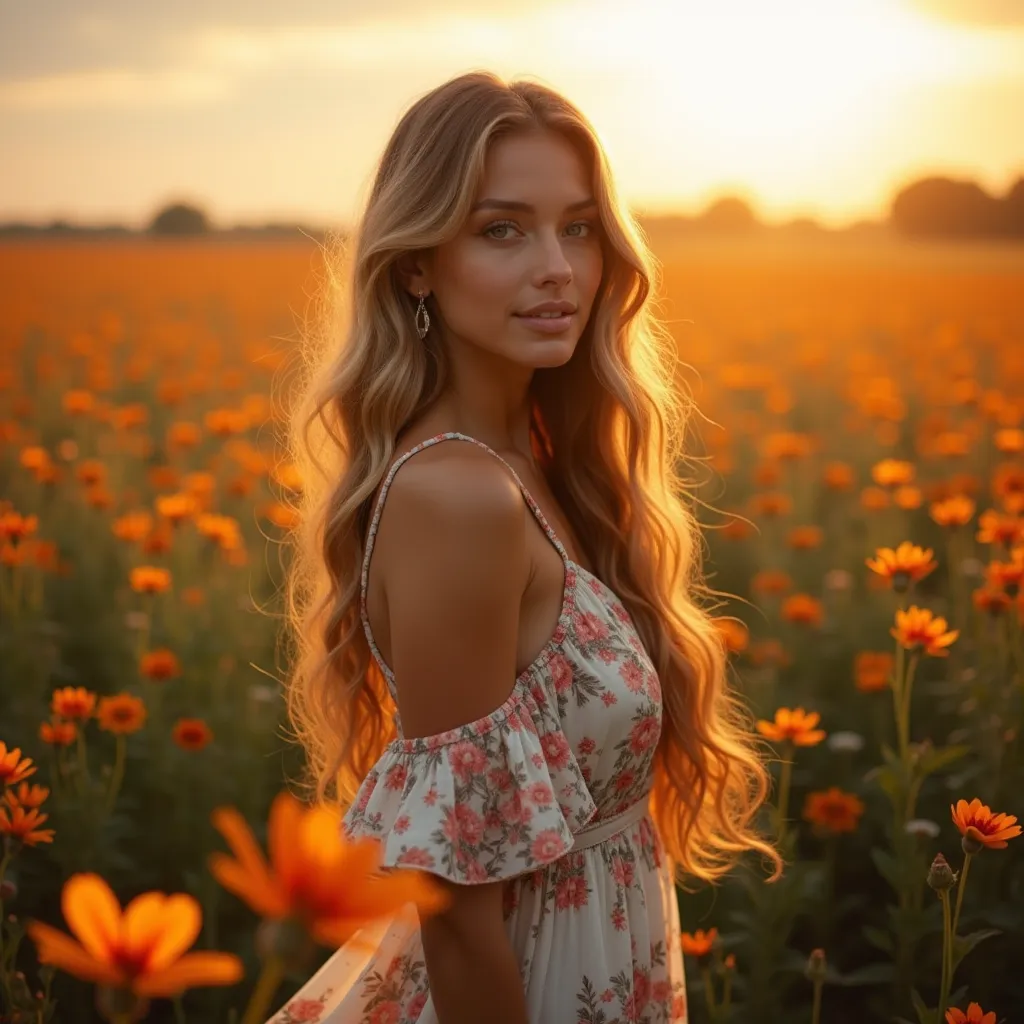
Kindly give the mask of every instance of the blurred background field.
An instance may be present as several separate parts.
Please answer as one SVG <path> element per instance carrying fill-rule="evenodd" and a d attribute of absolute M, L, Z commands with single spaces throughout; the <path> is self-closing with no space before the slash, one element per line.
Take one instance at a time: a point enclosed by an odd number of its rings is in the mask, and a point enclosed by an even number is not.
<path fill-rule="evenodd" d="M 694 1020 L 709 1019 L 705 987 L 722 996 L 727 974 L 735 1020 L 770 1020 L 810 1004 L 805 964 L 814 947 L 828 952 L 824 1021 L 884 1020 L 916 984 L 934 1006 L 942 932 L 939 904 L 924 879 L 935 852 L 959 855 L 960 837 L 948 807 L 962 796 L 1013 813 L 1024 781 L 1019 735 L 1022 688 L 1020 552 L 1024 490 L 1024 250 L 1003 244 L 974 248 L 908 243 L 886 246 L 712 246 L 663 239 L 664 309 L 700 411 L 693 437 L 712 585 L 730 596 L 721 608 L 737 681 L 757 718 L 771 721 L 779 706 L 817 712 L 826 740 L 795 751 L 788 813 L 795 866 L 776 887 L 742 871 L 721 889 L 681 895 L 684 929 L 717 929 L 717 974 L 704 971 L 711 957 L 687 957 Z M 224 845 L 209 821 L 214 807 L 234 805 L 261 836 L 271 799 L 299 770 L 298 753 L 282 733 L 280 607 L 290 498 L 301 485 L 277 445 L 296 339 L 323 277 L 320 249 L 305 241 L 249 244 L 206 241 L 34 242 L 1 246 L 0 482 L 3 510 L 0 740 L 34 760 L 53 839 L 24 845 L 8 868 L 4 912 L 60 924 L 60 884 L 76 871 L 97 871 L 125 901 L 142 890 L 192 893 L 203 908 L 203 930 L 196 949 L 233 950 L 245 963 L 246 979 L 235 988 L 196 989 L 183 997 L 187 1020 L 227 1021 L 258 975 L 254 913 L 212 879 L 206 858 Z M 910 738 L 948 752 L 920 784 L 905 855 L 917 876 L 899 877 L 881 748 L 897 749 L 890 681 L 897 593 L 864 560 L 907 539 L 934 551 L 938 567 L 917 581 L 912 598 L 960 631 L 946 658 L 923 657 L 913 689 Z M 1019 974 L 1024 856 L 1014 843 L 981 856 L 962 911 L 971 931 L 998 930 L 960 969 L 973 997 L 1012 1020 L 1024 1001 Z M 77 688 L 123 702 L 61 734 L 57 692 Z M 96 1020 L 87 984 L 60 973 L 53 983 L 60 1022 Z M 961 528 L 938 525 L 935 504 L 958 493 L 972 504 Z M 167 569 L 155 593 L 140 592 L 134 568 Z M 32 945 L 25 939 L 13 963 L 38 985 Z M 830 810 L 815 812 L 811 795 L 839 788 Z M 173 1020 L 171 1003 L 156 999 L 147 1020 Z M 897 912 L 906 885 L 916 896 Z"/>
<path fill-rule="evenodd" d="M 310 895 L 285 885 L 329 862 L 342 893 L 367 881 L 345 868 L 330 821 L 280 798 L 301 770 L 301 753 L 286 735 L 280 686 L 290 652 L 281 621 L 288 535 L 303 482 L 280 445 L 300 336 L 326 286 L 320 243 L 356 223 L 380 150 L 407 104 L 451 76 L 484 66 L 502 76 L 535 78 L 564 92 L 594 122 L 626 201 L 664 268 L 656 298 L 696 404 L 686 474 L 706 530 L 707 566 L 734 679 L 765 742 L 775 785 L 763 817 L 788 859 L 783 880 L 768 887 L 761 864 L 745 863 L 719 888 L 679 894 L 691 1020 L 696 1024 L 1024 1021 L 1024 883 L 1022 713 L 1024 686 L 1024 7 L 1016 0 L 859 0 L 852 4 L 743 0 L 511 0 L 216 2 L 140 5 L 129 0 L 55 1 L 0 12 L 0 988 L 0 1022 L 226 1024 L 316 1022 L 323 1008 L 291 997 L 331 949 L 312 941 Z M 280 944 L 292 945 L 281 977 L 269 967 Z M 375 1024 L 416 1012 L 391 1001 Z"/>

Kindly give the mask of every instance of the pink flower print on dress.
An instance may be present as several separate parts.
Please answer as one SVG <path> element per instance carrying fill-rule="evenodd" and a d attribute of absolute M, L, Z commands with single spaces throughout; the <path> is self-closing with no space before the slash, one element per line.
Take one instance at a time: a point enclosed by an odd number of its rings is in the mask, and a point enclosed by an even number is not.
<path fill-rule="evenodd" d="M 609 634 L 609 625 L 597 615 L 591 612 L 577 613 L 574 619 L 574 628 L 578 639 L 583 643 L 588 643 L 607 638 Z"/>
<path fill-rule="evenodd" d="M 417 1020 L 421 1014 L 426 1004 L 428 997 L 428 993 L 423 991 L 416 994 L 407 1006 L 406 1014 L 409 1019 Z"/>
<path fill-rule="evenodd" d="M 401 1008 L 399 1003 L 390 999 L 389 1001 L 381 1003 L 372 1010 L 367 1018 L 367 1024 L 401 1024 Z"/>
<path fill-rule="evenodd" d="M 425 848 L 419 847 L 411 847 L 400 854 L 397 863 L 404 867 L 430 869 L 434 868 L 436 863 L 435 858 Z"/>
<path fill-rule="evenodd" d="M 565 845 L 558 832 L 552 829 L 542 830 L 535 838 L 531 848 L 532 859 L 547 862 L 554 859 L 565 849 Z"/>
<path fill-rule="evenodd" d="M 408 815 L 403 814 L 396 818 L 393 827 L 394 831 L 399 834 L 403 834 L 410 826 L 410 819 Z"/>
<path fill-rule="evenodd" d="M 574 674 L 572 665 L 564 655 L 557 654 L 549 660 L 549 669 L 555 689 L 558 694 L 564 694 L 572 688 Z"/>
<path fill-rule="evenodd" d="M 325 1006 L 320 1000 L 306 999 L 296 999 L 287 1005 L 284 1011 L 287 1021 L 291 1024 L 309 1024 L 320 1021 Z"/>
<path fill-rule="evenodd" d="M 624 681 L 631 692 L 636 694 L 640 693 L 644 690 L 645 674 L 637 663 L 632 660 L 627 660 L 620 666 L 619 675 Z"/>
<path fill-rule="evenodd" d="M 553 801 L 554 797 L 550 786 L 546 783 L 542 782 L 531 783 L 528 789 L 528 794 L 531 801 L 539 807 L 544 807 L 550 805 Z"/>
<path fill-rule="evenodd" d="M 443 832 L 454 844 L 463 841 L 474 847 L 480 842 L 483 832 L 483 823 L 479 815 L 466 804 L 457 804 L 446 810 L 443 825 Z"/>
<path fill-rule="evenodd" d="M 408 767 L 403 763 L 396 763 L 387 772 L 385 776 L 385 787 L 390 790 L 401 790 L 405 785 L 408 775 Z"/>
<path fill-rule="evenodd" d="M 570 763 L 571 751 L 567 739 L 562 732 L 548 733 L 540 739 L 544 756 L 549 766 L 557 770 L 563 769 Z"/>
<path fill-rule="evenodd" d="M 571 907 L 577 909 L 584 907 L 588 901 L 588 891 L 585 878 L 582 874 L 575 874 L 562 879 L 557 883 L 555 897 L 556 907 L 563 910 Z"/>
<path fill-rule="evenodd" d="M 660 723 L 657 717 L 652 715 L 644 718 L 637 722 L 630 733 L 630 748 L 635 755 L 641 755 L 656 743 L 660 734 Z"/>
<path fill-rule="evenodd" d="M 449 762 L 456 777 L 459 781 L 464 783 L 485 770 L 488 762 L 485 753 L 470 741 L 463 741 L 453 744 L 449 749 L 448 754 Z"/>
<path fill-rule="evenodd" d="M 580 742 L 577 749 L 580 754 L 587 755 L 593 753 L 596 748 L 596 741 L 590 737 L 584 737 Z"/>
<path fill-rule="evenodd" d="M 501 803 L 499 809 L 502 820 L 512 824 L 527 824 L 532 820 L 533 811 L 523 798 L 522 793 L 517 790 L 512 793 L 509 798 Z"/>

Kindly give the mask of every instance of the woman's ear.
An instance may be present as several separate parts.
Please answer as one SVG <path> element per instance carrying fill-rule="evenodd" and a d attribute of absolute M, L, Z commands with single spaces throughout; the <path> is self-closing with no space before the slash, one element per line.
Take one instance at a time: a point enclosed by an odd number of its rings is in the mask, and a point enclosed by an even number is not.
<path fill-rule="evenodd" d="M 402 287 L 415 299 L 421 291 L 426 297 L 430 292 L 429 274 L 422 254 L 407 253 L 396 261 L 395 270 Z"/>

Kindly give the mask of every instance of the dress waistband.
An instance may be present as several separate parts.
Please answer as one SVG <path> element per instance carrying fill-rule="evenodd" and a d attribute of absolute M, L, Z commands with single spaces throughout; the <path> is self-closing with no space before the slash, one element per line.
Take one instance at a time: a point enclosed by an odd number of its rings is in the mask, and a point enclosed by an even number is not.
<path fill-rule="evenodd" d="M 649 810 L 649 794 L 624 811 L 575 833 L 572 851 L 578 851 L 596 846 L 617 835 L 643 818 Z"/>

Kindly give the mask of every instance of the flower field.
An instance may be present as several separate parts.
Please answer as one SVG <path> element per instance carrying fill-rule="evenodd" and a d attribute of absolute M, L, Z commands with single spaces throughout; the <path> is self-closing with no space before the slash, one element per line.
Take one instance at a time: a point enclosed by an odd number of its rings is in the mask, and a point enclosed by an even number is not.
<path fill-rule="evenodd" d="M 691 1022 L 1013 1022 L 1024 1018 L 1024 843 L 1016 817 L 1024 808 L 1024 250 L 714 250 L 655 244 L 664 265 L 662 312 L 676 338 L 697 405 L 690 476 L 706 530 L 709 581 L 737 686 L 746 697 L 777 782 L 763 826 L 777 837 L 788 866 L 781 880 L 766 885 L 764 865 L 744 862 L 721 887 L 680 893 Z M 281 631 L 287 535 L 301 481 L 278 446 L 297 336 L 322 276 L 317 247 L 306 244 L 32 242 L 0 245 L 0 982 L 0 1021 L 85 1023 L 99 1020 L 254 1024 L 320 1020 L 320 1007 L 288 997 L 361 924 L 412 900 L 428 912 L 440 902 L 428 879 L 414 872 L 374 875 L 372 848 L 343 844 L 334 809 L 305 807 L 284 791 L 301 770 L 300 751 L 287 735 L 278 684 L 288 653 Z M 403 1019 L 395 1001 L 376 1024 Z"/>

